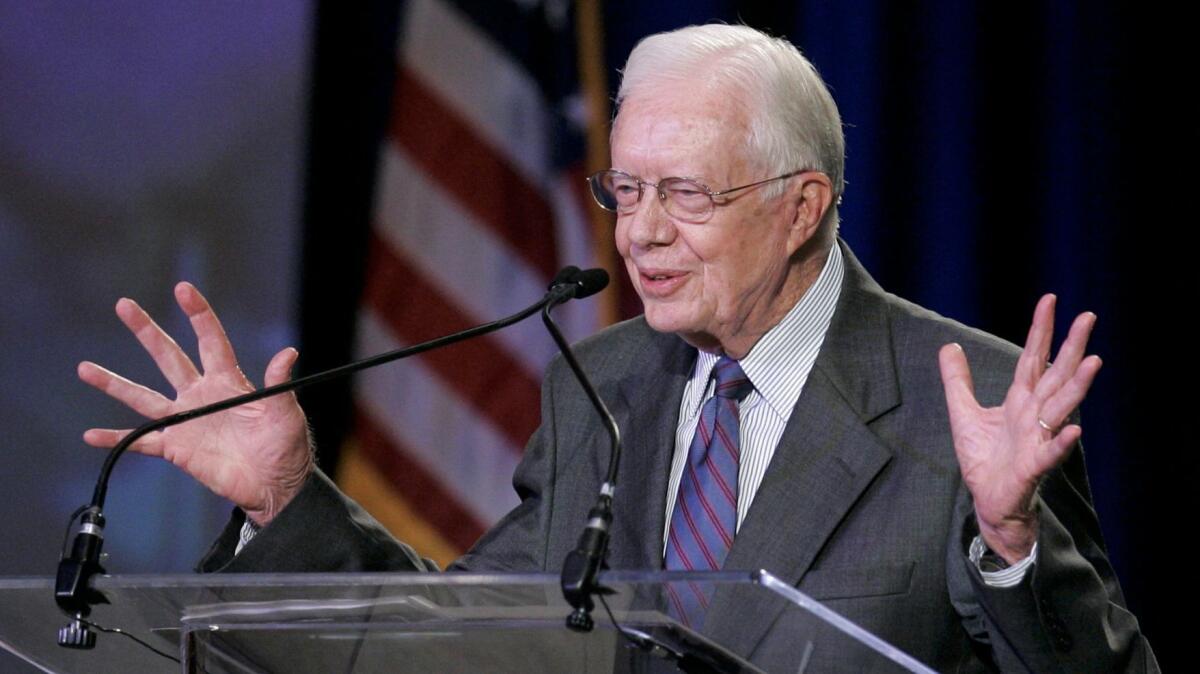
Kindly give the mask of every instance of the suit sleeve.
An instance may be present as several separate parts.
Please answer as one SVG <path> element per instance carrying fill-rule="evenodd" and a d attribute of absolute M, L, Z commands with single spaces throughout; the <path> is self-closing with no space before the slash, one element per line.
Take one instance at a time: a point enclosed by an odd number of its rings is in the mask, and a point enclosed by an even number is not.
<path fill-rule="evenodd" d="M 409 546 L 397 541 L 373 518 L 356 503 L 341 493 L 323 473 L 318 470 L 311 475 L 295 498 L 268 526 L 264 528 L 235 556 L 238 534 L 245 517 L 240 509 L 236 509 L 225 529 L 198 566 L 200 572 L 269 572 L 274 573 L 313 572 L 436 571 L 434 562 L 422 558 Z"/>
<path fill-rule="evenodd" d="M 1040 488 L 1037 505 L 1039 521 L 1038 559 L 1019 584 L 1009 588 L 990 587 L 964 553 L 968 543 L 978 532 L 969 492 L 962 486 L 956 514 L 963 525 L 948 550 L 947 566 L 951 597 L 972 636 L 990 650 L 994 664 L 1004 672 L 1159 672 L 1157 662 L 1132 613 L 1126 608 L 1124 598 L 1106 552 L 1095 511 L 1092 506 L 1081 447 L 1076 447 L 1065 464 L 1048 476 Z"/>

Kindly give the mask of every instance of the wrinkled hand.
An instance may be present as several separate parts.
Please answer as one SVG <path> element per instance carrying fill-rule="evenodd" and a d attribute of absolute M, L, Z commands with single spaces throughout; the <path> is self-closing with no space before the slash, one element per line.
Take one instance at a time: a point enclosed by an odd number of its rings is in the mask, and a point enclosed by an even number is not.
<path fill-rule="evenodd" d="M 1078 424 L 1063 425 L 1070 414 L 1082 402 L 1102 363 L 1098 356 L 1083 356 L 1096 316 L 1088 312 L 1076 317 L 1054 363 L 1047 367 L 1053 332 L 1055 297 L 1047 294 L 1039 300 L 1029 333 L 1004 402 L 998 407 L 982 408 L 975 399 L 970 370 L 963 349 L 957 343 L 944 346 L 940 352 L 940 364 L 955 449 L 965 483 L 972 494 L 981 535 L 988 547 L 1012 564 L 1028 556 L 1038 535 L 1034 504 L 1037 488 L 1042 476 L 1065 460 L 1082 433 Z"/>
<path fill-rule="evenodd" d="M 239 506 L 257 523 L 264 526 L 289 503 L 314 467 L 305 417 L 293 394 L 287 392 L 143 436 L 130 447 L 139 453 L 166 458 L 214 492 Z M 185 281 L 175 287 L 175 298 L 190 320 L 198 342 L 202 373 L 169 335 L 134 301 L 123 298 L 116 303 L 116 314 L 148 352 L 177 395 L 173 399 L 133 382 L 87 360 L 78 365 L 79 378 L 148 418 L 156 419 L 253 391 L 254 387 L 239 368 L 232 346 L 214 312 L 197 289 Z M 263 382 L 267 387 L 287 381 L 299 352 L 287 347 L 270 359 Z M 84 441 L 96 447 L 113 447 L 130 429 L 90 429 L 83 434 Z"/>

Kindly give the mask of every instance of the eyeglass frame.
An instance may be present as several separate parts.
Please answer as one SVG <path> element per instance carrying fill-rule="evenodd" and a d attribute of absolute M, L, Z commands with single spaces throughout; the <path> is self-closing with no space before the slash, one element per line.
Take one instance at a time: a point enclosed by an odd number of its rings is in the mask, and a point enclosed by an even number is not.
<path fill-rule="evenodd" d="M 665 209 L 670 199 L 661 187 L 663 183 L 675 180 L 689 182 L 701 188 L 701 192 L 709 197 L 712 209 L 705 214 L 705 219 L 711 216 L 717 205 L 716 197 L 747 189 L 778 180 L 789 178 L 804 173 L 812 171 L 814 169 L 799 169 L 788 173 L 743 185 L 716 191 L 711 190 L 707 185 L 693 178 L 671 176 L 662 178 L 656 183 L 646 181 L 639 177 L 617 169 L 610 168 L 598 171 L 590 175 L 586 179 L 589 185 L 589 189 L 595 202 L 603 209 L 609 212 L 622 214 L 619 208 L 608 208 L 597 195 L 596 185 L 604 175 L 616 174 L 632 179 L 638 186 L 638 196 L 634 203 L 635 206 L 640 203 L 646 186 L 653 187 Z"/>

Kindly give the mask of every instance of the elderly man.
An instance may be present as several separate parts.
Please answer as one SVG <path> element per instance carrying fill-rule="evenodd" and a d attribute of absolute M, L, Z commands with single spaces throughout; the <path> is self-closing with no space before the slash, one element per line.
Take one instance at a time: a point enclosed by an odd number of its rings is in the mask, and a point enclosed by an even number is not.
<path fill-rule="evenodd" d="M 608 561 L 614 569 L 766 569 L 939 670 L 1141 671 L 1157 667 L 1107 563 L 1077 443 L 1082 430 L 1070 420 L 1101 364 L 1084 353 L 1095 315 L 1081 314 L 1049 366 L 1054 296 L 1039 301 L 1024 351 L 882 292 L 835 233 L 844 166 L 839 112 L 819 76 L 794 46 L 743 26 L 691 27 L 647 38 L 633 51 L 625 69 L 612 136 L 612 168 L 589 178 L 597 202 L 617 215 L 616 243 L 645 308 L 644 316 L 612 327 L 578 345 L 579 354 L 627 438 Z M 302 413 L 292 396 L 281 396 L 146 437 L 135 449 L 173 462 L 240 508 L 202 567 L 206 570 L 427 570 L 433 566 L 389 536 L 313 467 Z M 455 568 L 554 571 L 572 547 L 607 459 L 607 445 L 580 389 L 557 360 L 544 379 L 542 420 L 513 479 L 522 502 L 455 564 Z M 216 317 L 196 289 L 181 283 L 175 292 L 198 337 L 203 373 L 134 302 L 121 299 L 116 311 L 154 358 L 178 395 L 172 400 L 85 362 L 80 377 L 151 418 L 250 390 Z M 789 636 L 750 606 L 707 611 L 707 596 L 674 596 L 670 609 L 769 666 L 789 661 Z M 285 381 L 297 354 L 287 348 L 267 366 L 266 385 Z M 122 431 L 92 429 L 85 440 L 111 447 Z"/>

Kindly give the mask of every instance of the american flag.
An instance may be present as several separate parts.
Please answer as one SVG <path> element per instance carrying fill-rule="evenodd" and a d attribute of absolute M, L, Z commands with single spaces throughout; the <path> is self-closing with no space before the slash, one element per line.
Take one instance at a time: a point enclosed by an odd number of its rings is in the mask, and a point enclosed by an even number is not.
<path fill-rule="evenodd" d="M 598 13 L 597 3 L 413 0 L 402 10 L 389 128 L 380 159 L 365 285 L 358 316 L 356 354 L 366 356 L 419 342 L 510 314 L 540 297 L 557 269 L 563 265 L 596 266 L 609 258 L 610 236 L 593 218 L 585 183 L 587 119 L 599 125 L 592 139 L 603 139 L 606 120 L 604 84 L 593 82 L 592 108 L 580 88 L 579 64 L 597 63 L 599 54 L 579 56 L 579 30 L 596 31 L 576 12 Z M 492 335 L 362 374 L 355 386 L 355 431 L 338 467 L 338 483 L 398 536 L 443 565 L 457 556 L 517 502 L 509 479 L 538 420 L 540 376 L 556 349 L 535 318 Z M 603 301 L 567 304 L 558 315 L 569 335 L 583 337 L 610 320 Z M 593 163 L 606 161 L 606 148 L 593 146 Z M 583 42 L 598 45 L 596 34 L 586 34 Z"/>

